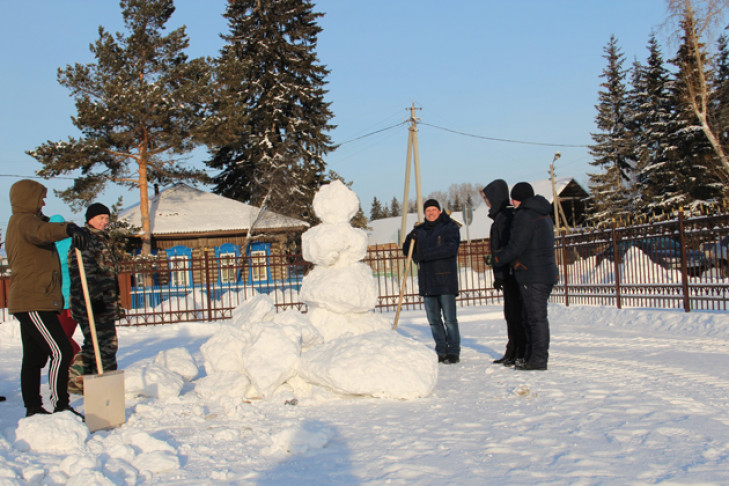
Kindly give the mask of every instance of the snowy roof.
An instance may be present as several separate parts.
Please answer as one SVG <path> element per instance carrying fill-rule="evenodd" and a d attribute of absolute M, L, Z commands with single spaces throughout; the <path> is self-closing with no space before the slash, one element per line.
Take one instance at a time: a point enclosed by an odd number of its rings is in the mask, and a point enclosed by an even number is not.
<path fill-rule="evenodd" d="M 488 216 L 488 208 L 480 198 L 474 204 L 472 224 L 467 227 L 464 223 L 464 219 L 461 210 L 450 214 L 451 218 L 462 224 L 460 229 L 461 241 L 475 240 L 488 238 L 492 221 Z M 402 216 L 374 220 L 367 224 L 372 229 L 368 231 L 368 245 L 399 243 L 399 234 L 401 230 Z M 551 179 L 530 182 L 536 194 L 544 196 L 550 203 L 553 201 Z M 575 180 L 570 177 L 555 178 L 555 185 L 558 195 Z M 417 221 L 417 214 L 407 214 L 406 232 L 409 232 Z M 509 191 L 514 186 L 510 184 Z"/>
<path fill-rule="evenodd" d="M 150 209 L 151 231 L 153 235 L 248 230 L 257 217 L 260 208 L 231 199 L 194 188 L 182 183 L 178 183 L 162 191 L 150 200 Z M 306 222 L 267 210 L 256 225 L 256 230 L 294 228 L 304 229 L 310 225 Z M 141 227 L 141 217 L 140 204 L 138 203 L 121 212 L 118 218 L 136 227 Z"/>

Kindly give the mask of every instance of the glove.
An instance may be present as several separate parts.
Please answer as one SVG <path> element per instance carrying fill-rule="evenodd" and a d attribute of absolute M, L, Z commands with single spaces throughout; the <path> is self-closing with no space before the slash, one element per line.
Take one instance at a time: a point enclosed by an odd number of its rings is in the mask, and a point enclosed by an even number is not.
<path fill-rule="evenodd" d="M 88 245 L 88 240 L 89 236 L 86 230 L 79 227 L 73 223 L 69 223 L 66 228 L 66 234 L 72 238 L 72 246 L 82 251 L 86 249 Z"/>
<path fill-rule="evenodd" d="M 99 299 L 97 300 L 93 300 L 91 304 L 92 310 L 94 314 L 94 315 L 101 314 L 106 310 L 106 306 L 103 300 Z"/>
<path fill-rule="evenodd" d="M 485 264 L 488 266 L 493 267 L 493 256 L 492 254 L 488 254 L 484 256 L 484 258 Z"/>
<path fill-rule="evenodd" d="M 502 279 L 496 278 L 493 283 L 493 285 L 495 289 L 500 291 L 503 290 L 504 282 Z"/>

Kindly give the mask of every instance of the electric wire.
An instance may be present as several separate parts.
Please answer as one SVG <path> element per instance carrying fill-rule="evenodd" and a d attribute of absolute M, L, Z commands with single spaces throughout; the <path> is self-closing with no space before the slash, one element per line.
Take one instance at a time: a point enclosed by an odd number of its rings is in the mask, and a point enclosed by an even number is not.
<path fill-rule="evenodd" d="M 441 130 L 465 136 L 487 140 L 511 143 L 530 145 L 557 147 L 565 147 L 588 148 L 588 145 L 570 144 L 563 144 L 539 142 L 525 141 L 490 137 L 463 132 L 423 122 L 419 123 L 422 125 L 429 126 Z"/>

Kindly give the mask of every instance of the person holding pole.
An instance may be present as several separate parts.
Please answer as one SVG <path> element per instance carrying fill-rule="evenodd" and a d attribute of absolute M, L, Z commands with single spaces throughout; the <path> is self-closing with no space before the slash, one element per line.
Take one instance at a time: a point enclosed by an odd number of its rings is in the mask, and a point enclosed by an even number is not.
<path fill-rule="evenodd" d="M 524 360 L 516 363 L 515 368 L 521 370 L 547 370 L 550 333 L 547 312 L 547 305 L 550 294 L 559 277 L 555 259 L 553 224 L 550 215 L 552 209 L 550 204 L 543 196 L 535 194 L 531 185 L 525 181 L 514 185 L 511 191 L 511 204 L 516 208 L 508 242 L 505 247 L 493 255 L 493 263 L 498 266 L 511 265 L 521 293 L 523 304 L 523 319 L 527 340 Z"/>
<path fill-rule="evenodd" d="M 456 312 L 456 297 L 459 293 L 457 259 L 460 240 L 460 233 L 458 225 L 447 213 L 442 211 L 439 202 L 434 199 L 428 199 L 424 204 L 425 221 L 416 225 L 406 238 L 403 245 L 403 254 L 408 255 L 413 240 L 412 260 L 418 265 L 419 293 L 423 298 L 427 317 L 435 343 L 435 350 L 438 356 L 438 361 L 445 364 L 451 364 L 460 362 L 460 335 Z"/>
<path fill-rule="evenodd" d="M 504 355 L 500 358 L 492 361 L 496 364 L 502 364 L 506 366 L 514 366 L 517 359 L 523 360 L 526 347 L 526 334 L 522 321 L 522 302 L 519 288 L 512 268 L 508 265 L 494 265 L 491 257 L 495 253 L 504 248 L 509 240 L 511 226 L 514 215 L 514 208 L 510 205 L 508 185 L 503 179 L 496 179 L 483 188 L 480 193 L 489 209 L 488 216 L 493 220 L 490 230 L 490 236 L 489 240 L 491 253 L 487 257 L 486 264 L 492 267 L 494 278 L 494 288 L 503 292 L 504 308 L 504 315 L 507 326 L 507 343 Z"/>
<path fill-rule="evenodd" d="M 106 230 L 110 221 L 110 209 L 101 203 L 94 203 L 86 210 L 86 228 L 90 235 L 88 247 L 81 251 L 86 276 L 90 293 L 90 298 L 103 370 L 112 371 L 117 369 L 116 355 L 118 348 L 118 342 L 115 321 L 126 314 L 121 305 L 117 276 L 118 272 L 118 264 L 112 249 L 109 235 Z M 71 388 L 83 392 L 83 374 L 93 374 L 97 368 L 95 364 L 95 355 L 88 314 L 83 291 L 78 261 L 74 253 L 70 252 L 68 256 L 68 266 L 71 279 L 71 313 L 80 326 L 84 336 L 84 341 L 80 352 L 83 364 L 83 370 L 78 370 L 78 375 L 72 377 Z"/>
<path fill-rule="evenodd" d="M 21 390 L 27 416 L 49 413 L 43 406 L 40 390 L 40 373 L 50 358 L 48 377 L 51 404 L 55 412 L 69 411 L 80 416 L 70 405 L 67 387 L 69 364 L 73 355 L 72 347 L 58 319 L 58 314 L 63 308 L 60 261 L 54 242 L 71 237 L 73 246 L 80 249 L 85 248 L 88 240 L 87 233 L 73 223 L 52 223 L 41 213 L 47 192 L 46 187 L 36 181 L 25 179 L 14 183 L 10 190 L 10 201 L 12 209 L 6 236 L 6 246 L 11 274 L 8 309 L 20 323 L 20 328 L 23 353 L 21 369 Z"/>

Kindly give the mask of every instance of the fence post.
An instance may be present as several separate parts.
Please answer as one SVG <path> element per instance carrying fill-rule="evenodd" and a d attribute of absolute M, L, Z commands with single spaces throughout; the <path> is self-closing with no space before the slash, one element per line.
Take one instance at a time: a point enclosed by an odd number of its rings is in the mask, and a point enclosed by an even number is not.
<path fill-rule="evenodd" d="M 206 288 L 207 302 L 208 320 L 213 322 L 213 317 L 211 293 L 210 283 L 209 262 L 209 253 L 203 249 L 204 259 L 204 276 Z"/>
<path fill-rule="evenodd" d="M 617 226 L 615 218 L 612 221 L 612 236 L 614 255 L 614 268 L 616 291 L 616 304 L 618 309 L 622 309 L 621 302 L 620 275 L 619 267 L 619 263 L 620 253 L 618 247 L 618 243 L 616 227 Z"/>
<path fill-rule="evenodd" d="M 562 260 L 563 272 L 562 270 L 564 284 L 565 306 L 568 307 L 569 305 L 568 276 L 567 278 L 567 261 L 566 238 L 566 230 L 561 227 L 560 231 L 562 243 Z"/>
<path fill-rule="evenodd" d="M 686 253 L 685 228 L 683 207 L 680 207 L 678 216 L 679 236 L 681 255 L 681 275 L 682 279 L 683 301 L 685 312 L 690 312 L 690 303 L 689 292 L 688 277 Z"/>

